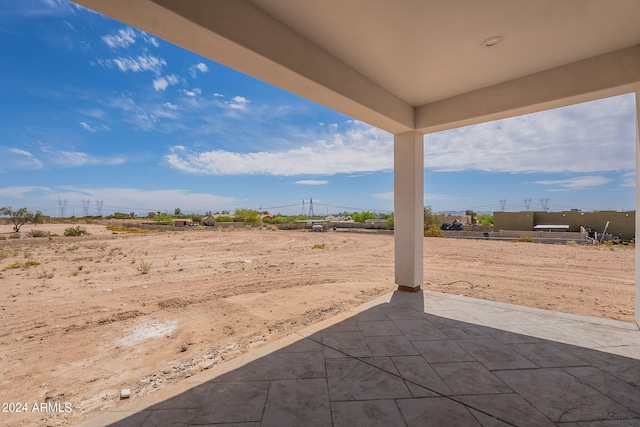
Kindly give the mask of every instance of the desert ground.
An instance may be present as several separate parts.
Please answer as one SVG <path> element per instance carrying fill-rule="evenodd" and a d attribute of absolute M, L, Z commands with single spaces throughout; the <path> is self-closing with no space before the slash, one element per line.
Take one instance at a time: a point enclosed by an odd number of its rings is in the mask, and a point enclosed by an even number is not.
<path fill-rule="evenodd" d="M 76 237 L 63 237 L 66 224 L 25 225 L 19 239 L 10 238 L 11 225 L 0 225 L 0 284 L 0 400 L 3 404 L 0 420 L 1 426 L 70 426 L 121 403 L 120 390 L 131 389 L 131 400 L 183 379 L 291 332 L 394 290 L 393 236 L 373 233 L 248 230 L 221 231 L 203 228 L 174 232 L 131 233 L 109 230 L 104 225 L 80 223 L 91 235 Z M 425 238 L 425 289 L 578 314 L 633 322 L 635 253 L 630 247 L 554 245 L 497 241 Z M 58 413 L 37 413 L 32 407 L 41 403 L 60 404 Z M 32 228 L 57 234 L 53 238 L 27 236 Z M 27 411 L 16 413 L 17 404 Z"/>

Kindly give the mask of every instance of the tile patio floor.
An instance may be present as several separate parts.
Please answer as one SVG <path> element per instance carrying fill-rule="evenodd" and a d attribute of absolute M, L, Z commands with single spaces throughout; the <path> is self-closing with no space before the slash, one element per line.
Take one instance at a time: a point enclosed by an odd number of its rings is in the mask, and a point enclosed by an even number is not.
<path fill-rule="evenodd" d="M 640 332 L 634 324 L 565 314 L 426 291 L 417 293 L 397 292 L 381 297 L 354 310 L 305 329 L 143 398 L 135 399 L 110 412 L 85 422 L 81 426 L 332 426 L 582 426 L 597 427 L 640 426 Z"/>

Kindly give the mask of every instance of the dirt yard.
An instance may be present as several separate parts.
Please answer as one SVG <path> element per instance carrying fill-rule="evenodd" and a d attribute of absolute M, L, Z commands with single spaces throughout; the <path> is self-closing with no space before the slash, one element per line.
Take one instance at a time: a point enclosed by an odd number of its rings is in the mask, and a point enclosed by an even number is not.
<path fill-rule="evenodd" d="M 67 225 L 24 226 L 19 239 L 9 238 L 11 226 L 0 226 L 0 292 L 0 426 L 48 426 L 73 425 L 120 403 L 119 391 L 129 387 L 133 399 L 208 368 L 297 329 L 329 317 L 395 289 L 393 281 L 393 236 L 343 232 L 314 233 L 299 231 L 236 230 L 232 231 L 198 230 L 115 234 L 101 225 L 79 224 L 92 234 L 79 237 L 62 237 Z M 633 320 L 635 263 L 633 249 L 445 239 L 425 239 L 425 289 L 629 322 Z M 55 232 L 54 237 L 28 237 L 31 229 Z M 36 412 L 42 403 L 48 412 Z"/>

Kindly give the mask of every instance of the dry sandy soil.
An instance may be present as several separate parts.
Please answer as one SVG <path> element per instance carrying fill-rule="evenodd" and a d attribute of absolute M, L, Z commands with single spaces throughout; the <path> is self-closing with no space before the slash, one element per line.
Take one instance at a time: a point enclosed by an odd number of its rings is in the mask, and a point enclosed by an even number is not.
<path fill-rule="evenodd" d="M 238 230 L 225 232 L 204 229 L 178 232 L 115 233 L 98 224 L 82 225 L 92 234 L 80 237 L 62 237 L 66 225 L 23 226 L 22 239 L 0 239 L 0 401 L 8 411 L 10 403 L 27 403 L 26 413 L 0 412 L 0 426 L 72 425 L 120 403 L 119 390 L 130 387 L 133 398 L 149 393 L 291 332 L 393 290 L 393 235 L 340 232 L 316 233 L 297 231 Z M 425 289 L 591 316 L 633 322 L 635 257 L 633 249 L 427 238 L 425 242 Z M 61 413 L 36 413 L 32 405 L 60 403 Z M 52 231 L 58 235 L 50 239 L 27 237 L 31 229 Z M 0 235 L 8 237 L 11 227 L 0 225 Z"/>

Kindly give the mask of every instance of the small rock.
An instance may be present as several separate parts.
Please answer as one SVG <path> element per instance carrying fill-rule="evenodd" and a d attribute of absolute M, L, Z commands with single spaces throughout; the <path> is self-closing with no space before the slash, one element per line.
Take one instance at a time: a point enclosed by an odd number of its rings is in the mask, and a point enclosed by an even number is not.
<path fill-rule="evenodd" d="M 121 399 L 125 399 L 129 398 L 131 394 L 130 389 L 122 389 L 120 395 Z"/>
<path fill-rule="evenodd" d="M 188 349 L 188 345 L 185 343 L 183 343 L 180 347 L 180 352 L 184 352 Z"/>

